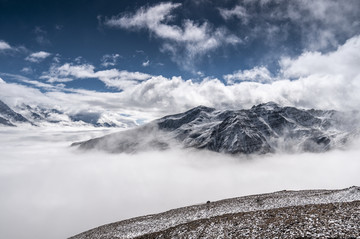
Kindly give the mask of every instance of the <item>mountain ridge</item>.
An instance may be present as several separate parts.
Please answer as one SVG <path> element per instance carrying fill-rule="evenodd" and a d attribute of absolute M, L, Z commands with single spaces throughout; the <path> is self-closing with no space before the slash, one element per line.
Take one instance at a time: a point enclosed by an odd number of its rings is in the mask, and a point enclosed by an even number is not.
<path fill-rule="evenodd" d="M 358 117 L 357 112 L 350 115 L 332 110 L 325 111 L 312 109 L 308 110 L 298 109 L 294 107 L 282 107 L 272 101 L 254 106 L 250 109 L 232 110 L 218 110 L 204 106 L 199 106 L 182 113 L 166 116 L 134 129 L 129 130 L 82 142 L 73 143 L 73 146 L 78 145 L 80 149 L 97 149 L 115 153 L 132 153 L 152 149 L 163 150 L 178 145 L 184 148 L 206 149 L 212 151 L 233 154 L 249 154 L 253 153 L 262 154 L 284 150 L 290 152 L 322 152 L 334 148 L 341 148 L 352 138 L 358 134 L 358 124 L 347 118 Z"/>
<path fill-rule="evenodd" d="M 26 125 L 50 127 L 68 127 L 66 126 L 75 127 L 93 127 L 116 128 L 114 127 L 123 128 L 128 128 L 136 126 L 138 124 L 132 119 L 130 119 L 120 113 L 112 112 L 100 112 L 92 111 L 66 112 L 58 107 L 50 107 L 37 105 L 33 106 L 22 103 L 11 108 L 0 99 L 0 125 L 13 127 Z"/>
<path fill-rule="evenodd" d="M 8 126 L 12 126 L 14 127 L 16 123 L 27 123 L 32 124 L 29 120 L 20 114 L 11 109 L 11 108 L 2 101 L 0 99 L 0 124 L 2 124 Z"/>

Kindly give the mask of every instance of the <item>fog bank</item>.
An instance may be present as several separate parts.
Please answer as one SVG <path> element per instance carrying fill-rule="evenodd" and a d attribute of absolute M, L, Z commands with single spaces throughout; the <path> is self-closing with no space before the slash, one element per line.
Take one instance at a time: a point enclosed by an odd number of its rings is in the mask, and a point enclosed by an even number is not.
<path fill-rule="evenodd" d="M 211 152 L 191 150 L 174 150 L 159 152 L 146 152 L 132 155 L 126 154 L 109 154 L 101 152 L 80 152 L 68 146 L 74 141 L 86 139 L 108 133 L 103 131 L 68 131 L 31 129 L 27 130 L 0 128 L 0 188 L 1 192 L 0 203 L 0 238 L 65 238 L 100 225 L 136 216 L 159 212 L 177 207 L 251 194 L 270 192 L 280 190 L 316 189 L 321 188 L 332 189 L 359 185 L 360 151 L 359 143 L 355 143 L 345 151 L 335 151 L 319 154 L 294 154 L 266 155 L 250 157 L 240 156 L 230 156 Z"/>

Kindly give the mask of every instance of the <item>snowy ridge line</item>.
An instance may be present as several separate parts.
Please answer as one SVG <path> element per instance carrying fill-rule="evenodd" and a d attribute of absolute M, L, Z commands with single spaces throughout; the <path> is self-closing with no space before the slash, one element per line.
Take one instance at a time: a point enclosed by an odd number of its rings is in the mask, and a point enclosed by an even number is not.
<path fill-rule="evenodd" d="M 359 201 L 360 199 L 360 187 L 353 186 L 349 188 L 338 190 L 314 190 L 292 191 L 282 191 L 271 193 L 247 196 L 222 200 L 204 204 L 191 206 L 170 210 L 162 213 L 133 218 L 101 226 L 97 228 L 84 232 L 70 238 L 75 239 L 100 238 L 104 239 L 117 238 L 132 238 L 161 231 L 183 224 L 202 219 L 206 219 L 227 214 L 231 214 L 245 212 L 259 211 L 297 206 Z"/>

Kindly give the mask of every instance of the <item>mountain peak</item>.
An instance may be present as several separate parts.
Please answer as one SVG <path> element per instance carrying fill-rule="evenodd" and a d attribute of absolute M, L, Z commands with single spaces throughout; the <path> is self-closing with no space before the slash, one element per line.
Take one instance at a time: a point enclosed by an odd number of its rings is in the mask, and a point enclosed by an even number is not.
<path fill-rule="evenodd" d="M 278 104 L 272 101 L 269 102 L 256 105 L 253 106 L 252 109 L 261 108 L 268 110 L 272 110 L 277 109 L 282 107 Z"/>
<path fill-rule="evenodd" d="M 188 113 L 196 111 L 201 111 L 208 112 L 208 113 L 213 111 L 216 109 L 202 105 L 200 105 L 198 106 L 193 108 L 185 112 L 185 114 Z"/>

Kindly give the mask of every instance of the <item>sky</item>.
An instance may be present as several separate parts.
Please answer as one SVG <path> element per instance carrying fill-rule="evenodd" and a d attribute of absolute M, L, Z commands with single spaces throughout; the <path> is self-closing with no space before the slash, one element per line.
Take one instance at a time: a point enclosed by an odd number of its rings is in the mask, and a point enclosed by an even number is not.
<path fill-rule="evenodd" d="M 281 104 L 308 108 L 355 109 L 359 107 L 360 39 L 360 2 L 356 0 L 339 1 L 333 0 L 321 0 L 317 1 L 303 0 L 288 1 L 284 0 L 231 0 L 221 1 L 199 0 L 173 1 L 98 1 L 94 0 L 68 1 L 36 1 L 0 0 L 0 99 L 12 106 L 23 103 L 57 106 L 69 111 L 88 109 L 95 111 L 109 110 L 127 113 L 139 112 L 149 118 L 182 111 L 200 105 L 221 108 L 246 108 L 259 103 L 274 101 Z"/>
<path fill-rule="evenodd" d="M 150 1 L 122 0 L 32 1 L 0 0 L 0 99 L 11 107 L 25 104 L 54 108 L 73 113 L 86 111 L 92 113 L 115 112 L 145 122 L 168 114 L 181 112 L 200 105 L 224 109 L 239 109 L 270 101 L 284 105 L 308 108 L 346 110 L 359 110 L 360 104 L 360 0 L 218 0 Z M 73 142 L 100 136 L 120 129 L 47 128 L 29 127 L 0 128 L 0 238 L 65 238 L 97 226 L 131 217 L 155 213 L 178 207 L 227 198 L 287 189 L 343 188 L 359 184 L 359 142 L 354 142 L 345 150 L 335 150 L 321 154 L 309 153 L 234 157 L 216 153 L 187 150 L 171 150 L 163 152 L 149 152 L 130 155 L 99 152 L 80 152 L 68 146 Z"/>

